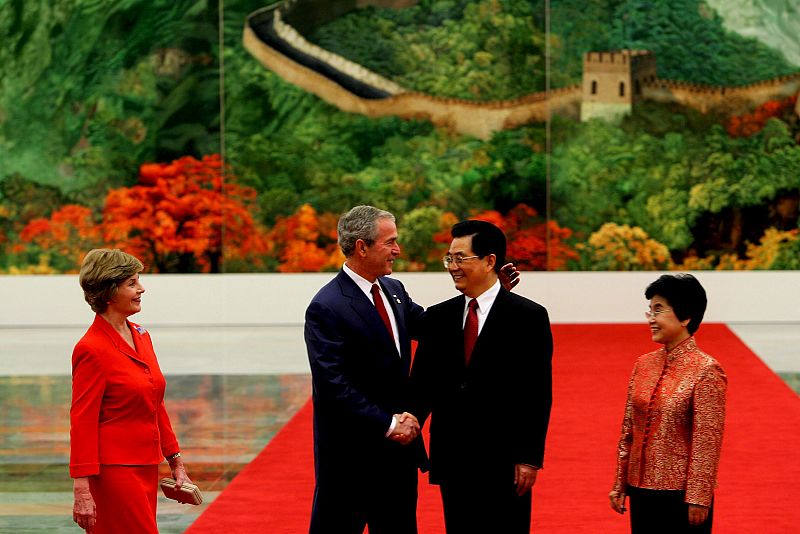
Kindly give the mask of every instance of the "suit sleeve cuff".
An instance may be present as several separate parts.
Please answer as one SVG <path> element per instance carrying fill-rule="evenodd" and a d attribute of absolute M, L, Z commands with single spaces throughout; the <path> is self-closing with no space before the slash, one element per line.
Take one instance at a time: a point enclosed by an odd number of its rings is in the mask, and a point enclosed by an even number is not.
<path fill-rule="evenodd" d="M 528 463 L 521 462 L 520 465 L 524 465 L 529 467 L 537 471 L 543 469 L 541 468 L 543 467 Z"/>
<path fill-rule="evenodd" d="M 100 470 L 99 467 L 99 463 L 90 463 L 86 464 L 78 464 L 70 465 L 69 470 L 71 478 L 79 478 L 98 475 Z"/>

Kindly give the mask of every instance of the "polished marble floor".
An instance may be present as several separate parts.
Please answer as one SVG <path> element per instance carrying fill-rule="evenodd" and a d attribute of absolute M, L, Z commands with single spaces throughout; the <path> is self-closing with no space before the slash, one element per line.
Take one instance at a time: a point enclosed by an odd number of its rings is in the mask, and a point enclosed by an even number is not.
<path fill-rule="evenodd" d="M 188 327 L 154 328 L 152 332 L 160 364 L 168 379 L 167 406 L 182 445 L 190 475 L 202 489 L 206 502 L 198 507 L 185 506 L 160 498 L 158 518 L 161 534 L 182 533 L 245 464 L 254 458 L 293 414 L 306 402 L 310 394 L 310 379 L 300 325 L 295 327 Z M 0 329 L 0 532 L 28 533 L 81 532 L 71 521 L 72 493 L 68 474 L 70 381 L 69 356 L 72 346 L 85 329 L 67 328 L 41 329 Z M 800 392 L 800 324 L 731 324 L 731 329 L 778 374 L 795 390 Z"/>

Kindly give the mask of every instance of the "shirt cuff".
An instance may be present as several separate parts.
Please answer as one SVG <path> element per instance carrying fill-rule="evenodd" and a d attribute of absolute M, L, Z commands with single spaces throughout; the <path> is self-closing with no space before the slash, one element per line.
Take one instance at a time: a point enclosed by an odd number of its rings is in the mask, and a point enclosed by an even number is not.
<path fill-rule="evenodd" d="M 385 435 L 388 438 L 393 432 L 396 427 L 397 423 L 397 419 L 393 414 L 391 423 L 389 428 Z"/>

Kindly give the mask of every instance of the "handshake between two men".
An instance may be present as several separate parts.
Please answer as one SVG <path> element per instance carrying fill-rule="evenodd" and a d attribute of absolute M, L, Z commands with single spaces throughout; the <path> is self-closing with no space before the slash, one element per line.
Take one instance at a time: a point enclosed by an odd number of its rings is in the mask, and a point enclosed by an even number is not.
<path fill-rule="evenodd" d="M 404 445 L 411 443 L 420 433 L 420 427 L 418 419 L 412 414 L 404 411 L 402 414 L 394 414 L 394 416 L 396 423 L 388 437 L 390 439 Z"/>

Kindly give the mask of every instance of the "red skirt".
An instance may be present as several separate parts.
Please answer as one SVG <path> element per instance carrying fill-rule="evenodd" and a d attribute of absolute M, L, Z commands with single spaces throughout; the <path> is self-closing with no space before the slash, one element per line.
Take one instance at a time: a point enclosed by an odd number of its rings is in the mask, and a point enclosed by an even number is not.
<path fill-rule="evenodd" d="M 158 534 L 156 518 L 158 483 L 158 465 L 129 466 L 121 465 L 100 465 L 100 475 L 89 477 L 90 490 L 96 505 L 97 519 L 94 534 L 118 533 L 143 534 Z"/>

